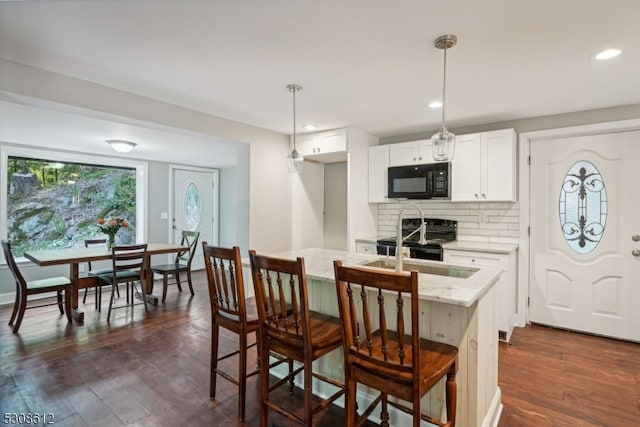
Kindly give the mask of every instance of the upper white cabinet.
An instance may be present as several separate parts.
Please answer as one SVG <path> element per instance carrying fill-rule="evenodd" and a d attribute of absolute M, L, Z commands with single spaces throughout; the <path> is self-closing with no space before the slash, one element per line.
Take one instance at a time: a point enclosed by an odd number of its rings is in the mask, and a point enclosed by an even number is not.
<path fill-rule="evenodd" d="M 516 135 L 514 129 L 504 129 L 495 131 L 463 135 L 457 135 L 455 152 L 451 168 L 451 200 L 455 202 L 466 201 L 516 201 Z"/>
<path fill-rule="evenodd" d="M 369 203 L 385 203 L 389 201 L 387 197 L 388 193 L 387 189 L 388 185 L 387 172 L 389 165 L 389 149 L 390 145 L 379 145 L 375 146 L 369 147 L 368 177 L 368 199 Z"/>
<path fill-rule="evenodd" d="M 430 139 L 422 140 L 401 143 L 391 144 L 389 146 L 389 167 L 416 164 L 434 163 L 432 149 L 432 144 Z"/>
<path fill-rule="evenodd" d="M 324 163 L 329 163 L 333 162 L 346 161 L 348 148 L 347 145 L 347 129 L 343 128 L 334 130 L 298 136 L 296 140 L 296 149 L 300 154 L 309 160 Z"/>

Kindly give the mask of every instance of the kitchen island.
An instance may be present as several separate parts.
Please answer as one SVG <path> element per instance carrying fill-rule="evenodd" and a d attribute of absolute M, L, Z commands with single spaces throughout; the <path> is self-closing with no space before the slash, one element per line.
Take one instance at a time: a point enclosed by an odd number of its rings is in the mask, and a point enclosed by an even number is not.
<path fill-rule="evenodd" d="M 497 295 L 494 285 L 500 274 L 499 269 L 487 268 L 472 269 L 436 262 L 405 259 L 405 268 L 418 268 L 440 274 L 419 273 L 420 330 L 422 337 L 456 346 L 459 350 L 459 367 L 457 377 L 458 392 L 457 399 L 457 426 L 464 427 L 496 426 L 502 409 L 500 391 L 497 384 L 498 350 L 496 307 Z M 341 260 L 344 265 L 376 264 L 381 266 L 394 261 L 382 256 L 321 249 L 305 249 L 270 255 L 276 257 L 294 259 L 298 257 L 304 257 L 309 293 L 309 305 L 313 310 L 338 316 L 333 265 L 333 260 Z M 317 362 L 315 369 L 334 378 L 343 379 L 343 355 L 341 349 L 331 353 Z M 444 380 L 422 399 L 422 410 L 437 417 L 445 413 L 444 394 Z M 359 406 L 364 407 L 373 398 L 366 388 L 361 385 L 358 389 Z M 391 425 L 405 425 L 404 414 L 393 413 Z M 321 383 L 314 393 L 329 394 L 332 390 Z M 249 267 L 248 259 L 243 259 L 243 266 Z"/>

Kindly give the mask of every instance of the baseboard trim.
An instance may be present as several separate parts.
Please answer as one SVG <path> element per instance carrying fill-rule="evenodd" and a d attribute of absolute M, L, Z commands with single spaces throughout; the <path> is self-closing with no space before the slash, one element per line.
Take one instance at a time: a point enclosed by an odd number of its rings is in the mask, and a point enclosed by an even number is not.
<path fill-rule="evenodd" d="M 491 404 L 482 424 L 482 427 L 497 427 L 500 419 L 503 408 L 503 404 L 501 402 L 501 390 L 498 386 L 492 400 Z"/>

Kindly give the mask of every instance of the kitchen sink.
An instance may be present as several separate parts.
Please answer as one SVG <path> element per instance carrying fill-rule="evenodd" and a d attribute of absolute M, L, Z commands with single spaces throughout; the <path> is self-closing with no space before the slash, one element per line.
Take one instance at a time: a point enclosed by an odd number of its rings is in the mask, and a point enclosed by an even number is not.
<path fill-rule="evenodd" d="M 445 265 L 432 265 L 413 263 L 405 260 L 403 263 L 403 271 L 410 271 L 415 270 L 421 273 L 460 278 L 468 278 L 479 270 L 476 268 Z M 362 266 L 389 269 L 395 269 L 395 262 L 392 260 L 379 260 L 362 264 Z"/>

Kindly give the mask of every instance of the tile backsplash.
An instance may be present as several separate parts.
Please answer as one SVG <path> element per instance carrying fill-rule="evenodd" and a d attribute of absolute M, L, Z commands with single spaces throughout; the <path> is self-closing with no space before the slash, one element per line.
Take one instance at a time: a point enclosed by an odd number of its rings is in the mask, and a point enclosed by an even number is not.
<path fill-rule="evenodd" d="M 461 202 L 439 201 L 422 201 L 420 200 L 378 204 L 378 234 L 379 238 L 395 236 L 399 211 L 402 206 L 408 204 L 415 204 L 423 211 L 426 218 L 438 218 L 454 220 L 458 221 L 458 240 L 494 243 L 518 243 L 519 229 L 519 207 L 517 202 Z M 413 209 L 405 209 L 402 217 L 419 217 L 418 213 Z"/>

